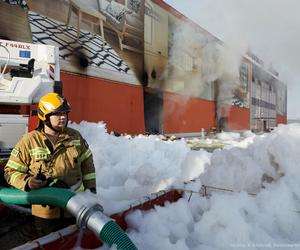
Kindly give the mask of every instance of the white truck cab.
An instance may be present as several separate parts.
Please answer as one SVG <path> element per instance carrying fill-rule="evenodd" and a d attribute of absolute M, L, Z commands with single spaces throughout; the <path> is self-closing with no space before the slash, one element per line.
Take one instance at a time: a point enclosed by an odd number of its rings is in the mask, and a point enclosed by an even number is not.
<path fill-rule="evenodd" d="M 57 91 L 56 87 L 59 86 L 61 91 L 59 60 L 59 51 L 57 47 L 49 45 L 25 43 L 21 42 L 6 40 L 0 40 L 0 158 L 6 156 L 24 133 L 28 132 L 28 128 L 31 106 L 38 103 L 40 97 L 49 92 Z M 23 110 L 22 112 L 17 110 Z"/>

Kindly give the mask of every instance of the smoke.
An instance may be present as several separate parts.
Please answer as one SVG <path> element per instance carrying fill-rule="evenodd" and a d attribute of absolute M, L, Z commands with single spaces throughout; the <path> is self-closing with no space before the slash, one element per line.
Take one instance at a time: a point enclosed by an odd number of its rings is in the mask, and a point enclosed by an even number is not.
<path fill-rule="evenodd" d="M 234 92 L 240 85 L 239 76 L 239 69 L 241 61 L 241 56 L 237 54 L 238 53 L 228 46 L 224 45 L 224 47 L 219 47 L 219 57 L 218 61 L 216 65 L 218 72 L 218 76 L 217 80 L 218 86 L 216 86 L 218 89 L 218 93 L 216 97 L 217 109 L 217 118 L 226 117 L 228 116 L 231 105 Z"/>
<path fill-rule="evenodd" d="M 204 83 L 201 78 L 201 72 L 198 70 L 201 68 L 202 60 L 201 62 L 202 47 L 207 43 L 204 38 L 200 35 L 196 36 L 194 30 L 189 26 L 185 24 L 179 22 L 172 25 L 170 31 L 173 35 L 172 42 L 169 53 L 169 62 L 167 70 L 164 75 L 166 76 L 166 80 L 165 85 L 166 89 L 171 89 L 175 90 L 180 94 L 197 96 L 201 94 L 203 87 Z"/>
<path fill-rule="evenodd" d="M 175 113 L 179 114 L 184 111 L 185 105 L 191 96 L 212 100 L 217 99 L 217 115 L 219 119 L 222 116 L 227 116 L 232 100 L 234 90 L 239 86 L 239 68 L 241 61 L 241 56 L 232 48 L 223 44 L 212 36 L 204 32 L 195 32 L 196 29 L 184 23 L 178 22 L 173 25 L 171 30 L 173 37 L 169 53 L 169 59 L 168 72 L 163 73 L 166 78 L 165 83 L 165 87 L 167 90 L 171 88 L 182 95 L 186 96 L 185 100 L 181 104 L 181 110 Z M 174 109 L 170 108 L 170 112 Z"/>
<path fill-rule="evenodd" d="M 300 1 L 294 0 L 245 0 L 241 1 L 237 0 L 190 0 L 188 5 L 177 0 L 165 0 L 172 6 L 193 20 L 201 26 L 228 44 L 234 45 L 237 50 L 240 50 L 241 54 L 245 53 L 247 46 L 265 62 L 265 68 L 268 69 L 272 65 L 279 74 L 279 78 L 288 86 L 288 117 L 300 117 L 298 92 L 300 92 L 300 87 L 299 83 L 300 79 L 300 64 L 299 57 L 297 52 L 300 51 L 300 34 L 299 29 L 300 17 L 299 13 Z"/>

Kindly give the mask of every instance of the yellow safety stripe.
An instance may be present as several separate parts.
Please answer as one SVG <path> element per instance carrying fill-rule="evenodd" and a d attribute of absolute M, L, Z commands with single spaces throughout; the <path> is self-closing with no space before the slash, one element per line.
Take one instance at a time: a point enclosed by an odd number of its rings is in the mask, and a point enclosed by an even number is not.
<path fill-rule="evenodd" d="M 48 159 L 49 154 L 50 156 L 50 150 L 48 148 L 44 148 L 39 147 L 32 149 L 29 150 L 29 152 L 30 156 L 33 157 L 33 156 L 38 160 L 44 160 Z"/>
<path fill-rule="evenodd" d="M 92 153 L 90 149 L 88 149 L 85 153 L 80 156 L 80 161 L 84 161 L 85 160 L 92 155 Z"/>
<path fill-rule="evenodd" d="M 85 189 L 83 184 L 82 182 L 79 188 L 74 190 L 74 192 L 78 193 L 79 192 L 83 192 Z"/>
<path fill-rule="evenodd" d="M 51 153 L 49 149 L 48 148 L 44 148 L 39 147 L 31 149 L 30 148 L 29 152 L 31 156 L 41 154 L 49 154 Z"/>
<path fill-rule="evenodd" d="M 76 146 L 80 146 L 81 144 L 79 139 L 75 140 L 72 140 L 73 144 Z"/>
<path fill-rule="evenodd" d="M 8 161 L 6 166 L 7 166 L 16 170 L 20 172 L 25 173 L 28 171 L 28 167 L 25 166 L 14 161 L 10 160 Z"/>
<path fill-rule="evenodd" d="M 25 173 L 17 172 L 15 173 L 13 173 L 10 178 L 11 185 L 12 184 L 16 182 L 18 177 L 24 174 Z"/>
<path fill-rule="evenodd" d="M 17 157 L 20 151 L 18 149 L 14 148 L 11 153 L 12 156 L 13 154 L 13 156 Z"/>
<path fill-rule="evenodd" d="M 96 177 L 95 173 L 90 173 L 83 176 L 83 181 L 86 181 L 96 179 Z"/>

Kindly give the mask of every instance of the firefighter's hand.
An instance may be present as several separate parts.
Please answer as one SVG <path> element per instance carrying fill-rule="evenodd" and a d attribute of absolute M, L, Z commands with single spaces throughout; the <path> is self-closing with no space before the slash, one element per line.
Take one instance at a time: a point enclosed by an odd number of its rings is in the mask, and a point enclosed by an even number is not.
<path fill-rule="evenodd" d="M 30 177 L 28 181 L 28 186 L 31 190 L 40 188 L 46 185 L 47 183 L 47 181 L 43 181 L 39 179 L 35 176 L 31 177 Z"/>

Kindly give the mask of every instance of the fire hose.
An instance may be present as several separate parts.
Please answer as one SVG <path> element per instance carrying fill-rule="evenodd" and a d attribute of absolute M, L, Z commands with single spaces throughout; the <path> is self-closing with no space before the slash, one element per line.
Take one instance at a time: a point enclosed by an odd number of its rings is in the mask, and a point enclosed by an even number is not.
<path fill-rule="evenodd" d="M 65 209 L 74 216 L 76 217 L 77 225 L 80 227 L 87 227 L 96 234 L 99 239 L 109 245 L 109 246 L 116 245 L 118 250 L 137 250 L 137 248 L 122 229 L 109 217 L 104 214 L 101 206 L 97 204 L 90 205 L 85 203 L 80 196 L 80 193 L 78 194 L 67 189 L 57 188 L 41 188 L 27 192 L 12 188 L 0 187 L 0 202 L 11 204 L 24 205 L 38 204 L 45 205 L 51 205 Z"/>

